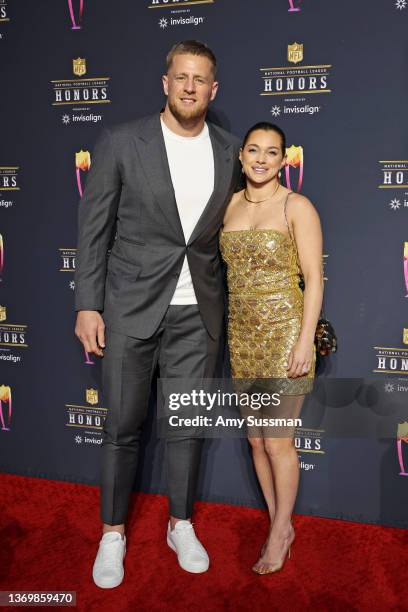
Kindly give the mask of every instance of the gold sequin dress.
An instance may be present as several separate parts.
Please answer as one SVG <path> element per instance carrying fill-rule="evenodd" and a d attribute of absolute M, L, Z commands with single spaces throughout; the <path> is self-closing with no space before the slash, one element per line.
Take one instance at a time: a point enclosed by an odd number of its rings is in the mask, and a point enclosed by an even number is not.
<path fill-rule="evenodd" d="M 307 375 L 296 378 L 287 378 L 286 365 L 290 351 L 297 341 L 300 332 L 303 313 L 303 292 L 299 285 L 300 275 L 296 246 L 292 238 L 275 229 L 246 229 L 248 230 L 222 231 L 220 235 L 220 248 L 223 259 L 227 265 L 228 291 L 229 295 L 228 336 L 232 374 L 233 379 L 256 380 L 259 386 L 284 395 L 301 395 L 312 391 L 315 371 L 315 350 L 312 366 Z"/>

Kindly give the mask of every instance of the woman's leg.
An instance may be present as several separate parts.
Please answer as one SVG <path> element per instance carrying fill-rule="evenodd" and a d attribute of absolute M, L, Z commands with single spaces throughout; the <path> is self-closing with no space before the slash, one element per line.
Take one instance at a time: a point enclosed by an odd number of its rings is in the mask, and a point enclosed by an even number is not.
<path fill-rule="evenodd" d="M 249 437 L 248 440 L 251 445 L 253 461 L 258 480 L 267 506 L 270 519 L 272 525 L 275 515 L 276 508 L 274 487 L 272 470 L 270 462 L 264 446 L 264 439 L 261 437 Z"/>
<path fill-rule="evenodd" d="M 278 570 L 284 560 L 287 550 L 294 538 L 294 532 L 291 522 L 291 517 L 297 494 L 299 481 L 299 462 L 297 452 L 294 445 L 293 428 L 281 428 L 275 432 L 273 427 L 264 430 L 264 447 L 271 467 L 275 493 L 276 510 L 273 524 L 263 555 L 253 568 L 260 570 L 276 567 Z M 282 396 L 279 411 L 279 418 L 299 418 L 304 396 Z"/>

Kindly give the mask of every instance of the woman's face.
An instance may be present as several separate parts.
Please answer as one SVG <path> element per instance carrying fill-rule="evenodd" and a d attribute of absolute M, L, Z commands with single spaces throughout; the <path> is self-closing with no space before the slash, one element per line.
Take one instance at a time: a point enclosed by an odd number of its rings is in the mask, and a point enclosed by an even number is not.
<path fill-rule="evenodd" d="M 254 183 L 259 184 L 267 183 L 277 176 L 280 169 L 285 165 L 286 157 L 283 156 L 281 146 L 281 137 L 277 132 L 270 130 L 255 130 L 250 135 L 243 149 L 241 149 L 240 158 L 245 173 L 248 179 Z"/>

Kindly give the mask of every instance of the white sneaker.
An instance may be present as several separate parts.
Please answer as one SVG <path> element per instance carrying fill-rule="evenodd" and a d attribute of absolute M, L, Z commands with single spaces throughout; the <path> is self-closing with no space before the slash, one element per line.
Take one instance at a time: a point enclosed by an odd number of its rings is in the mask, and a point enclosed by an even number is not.
<path fill-rule="evenodd" d="M 96 585 L 101 588 L 114 588 L 121 584 L 124 576 L 123 561 L 126 551 L 126 537 L 123 538 L 119 532 L 106 532 L 103 536 L 100 542 L 98 552 L 93 567 L 93 579 Z"/>
<path fill-rule="evenodd" d="M 201 573 L 207 571 L 209 566 L 209 558 L 205 549 L 196 537 L 192 524 L 186 520 L 181 520 L 176 523 L 174 530 L 171 530 L 169 521 L 167 533 L 167 542 L 169 547 L 177 553 L 179 565 L 186 571 L 193 573 Z"/>

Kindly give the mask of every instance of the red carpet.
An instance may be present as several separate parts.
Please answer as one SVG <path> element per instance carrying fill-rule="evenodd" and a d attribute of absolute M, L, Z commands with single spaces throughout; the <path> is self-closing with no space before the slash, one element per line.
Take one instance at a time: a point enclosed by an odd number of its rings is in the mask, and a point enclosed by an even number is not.
<path fill-rule="evenodd" d="M 194 520 L 197 533 L 205 544 L 211 559 L 210 570 L 205 574 L 191 575 L 178 568 L 174 554 L 165 544 L 167 502 L 164 496 L 139 494 L 131 511 L 124 583 L 116 589 L 107 591 L 99 590 L 91 581 L 91 569 L 99 538 L 98 507 L 99 490 L 95 487 L 0 474 L 1 515 L 0 564 L 0 590 L 69 590 L 77 592 L 77 609 L 89 611 L 159 611 L 215 610 L 265 612 L 269 610 L 359 611 L 408 610 L 407 550 L 408 535 L 406 530 L 297 515 L 293 519 L 296 534 L 291 557 L 280 572 L 266 576 L 257 576 L 250 570 L 267 532 L 267 515 L 260 510 L 210 503 L 198 503 Z"/>

